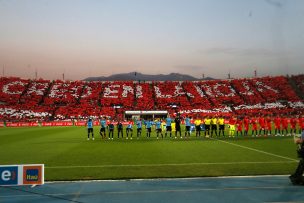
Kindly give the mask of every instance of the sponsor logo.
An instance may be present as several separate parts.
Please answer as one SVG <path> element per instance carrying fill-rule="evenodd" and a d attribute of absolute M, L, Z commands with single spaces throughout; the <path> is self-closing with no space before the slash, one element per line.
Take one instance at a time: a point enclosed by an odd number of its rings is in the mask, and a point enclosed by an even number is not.
<path fill-rule="evenodd" d="M 0 185 L 16 185 L 18 182 L 18 166 L 11 166 L 6 167 L 0 167 Z"/>
<path fill-rule="evenodd" d="M 23 184 L 42 184 L 42 166 L 24 166 L 23 169 Z"/>

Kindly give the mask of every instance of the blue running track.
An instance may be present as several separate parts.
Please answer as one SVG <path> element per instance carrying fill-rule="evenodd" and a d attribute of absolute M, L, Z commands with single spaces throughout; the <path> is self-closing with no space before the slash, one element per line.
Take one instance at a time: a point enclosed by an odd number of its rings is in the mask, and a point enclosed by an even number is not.
<path fill-rule="evenodd" d="M 0 202 L 10 203 L 23 202 L 41 202 L 45 203 L 58 202 L 74 202 L 91 203 L 108 202 L 152 203 L 171 202 L 178 203 L 207 202 L 231 202 L 235 203 L 266 202 L 304 202 L 304 186 L 292 186 L 287 176 L 258 176 L 256 177 L 231 177 L 209 178 L 162 179 L 145 180 L 97 181 L 63 182 L 49 182 L 44 185 L 31 188 L 30 186 L 8 187 L 0 187 Z"/>

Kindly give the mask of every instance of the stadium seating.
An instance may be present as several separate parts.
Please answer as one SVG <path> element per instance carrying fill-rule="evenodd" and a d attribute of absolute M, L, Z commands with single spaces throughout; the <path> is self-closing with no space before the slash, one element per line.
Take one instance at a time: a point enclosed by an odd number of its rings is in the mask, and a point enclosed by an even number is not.
<path fill-rule="evenodd" d="M 182 82 L 173 81 L 159 82 L 116 81 L 110 82 L 61 81 L 61 80 L 52 81 L 40 79 L 38 80 L 27 80 L 14 77 L 0 77 L 0 120 L 12 121 L 53 120 L 82 119 L 89 117 L 109 116 L 122 119 L 125 110 L 166 110 L 173 114 L 178 112 L 184 115 L 191 115 L 198 114 L 202 115 L 213 114 L 235 114 L 240 115 L 244 114 L 251 115 L 288 114 L 292 113 L 297 114 L 303 114 L 304 110 L 303 100 L 298 96 L 296 92 L 304 92 L 304 75 L 297 75 L 289 78 L 284 76 L 225 80 L 196 81 L 192 82 L 188 81 Z M 289 81 L 294 82 L 298 90 L 295 91 Z"/>
<path fill-rule="evenodd" d="M 291 80 L 295 82 L 295 84 L 300 92 L 303 94 L 304 92 L 304 75 L 302 74 L 303 75 L 299 75 L 291 76 Z M 304 97 L 304 95 L 301 96 Z"/>

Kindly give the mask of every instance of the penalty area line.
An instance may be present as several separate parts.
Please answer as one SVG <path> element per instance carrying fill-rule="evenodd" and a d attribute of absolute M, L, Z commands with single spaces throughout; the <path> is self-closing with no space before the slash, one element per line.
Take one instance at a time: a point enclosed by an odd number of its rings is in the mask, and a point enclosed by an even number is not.
<path fill-rule="evenodd" d="M 216 140 L 220 142 L 228 144 L 242 148 L 257 152 L 265 154 L 276 157 L 284 159 L 295 162 L 298 162 L 298 160 L 292 158 L 279 155 L 264 151 L 249 147 L 248 147 L 241 145 L 229 142 L 222 140 L 221 140 L 214 138 L 210 138 L 208 139 L 215 140 Z"/>
<path fill-rule="evenodd" d="M 120 165 L 85 165 L 65 166 L 45 166 L 46 169 L 60 169 L 79 168 L 103 168 L 122 167 L 152 167 L 171 166 L 182 166 L 201 165 L 228 165 L 247 164 L 275 164 L 290 163 L 294 163 L 295 161 L 293 160 L 291 161 L 281 161 L 255 162 L 215 162 L 195 163 L 183 163 L 163 164 L 138 164 L 130 165 L 132 164 Z"/>

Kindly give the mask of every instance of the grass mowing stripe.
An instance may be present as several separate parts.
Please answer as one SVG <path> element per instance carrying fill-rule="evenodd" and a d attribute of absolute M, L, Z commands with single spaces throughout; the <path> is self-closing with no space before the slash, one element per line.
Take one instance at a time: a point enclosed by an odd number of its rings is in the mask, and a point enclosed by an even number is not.
<path fill-rule="evenodd" d="M 90 165 L 84 166 L 52 166 L 46 167 L 44 168 L 51 169 L 55 169 L 74 168 L 101 168 L 120 167 L 149 167 L 168 166 L 178 166 L 197 165 L 226 165 L 245 164 L 272 164 L 289 163 L 293 163 L 296 161 L 271 161 L 269 162 L 216 162 L 212 163 L 208 162 L 204 163 L 185 163 L 167 164 L 145 164 L 127 165 L 96 165 L 88 166 Z"/>
<path fill-rule="evenodd" d="M 208 139 L 216 140 L 220 142 L 228 144 L 242 148 L 247 149 L 253 151 L 254 151 L 265 154 L 280 158 L 281 158 L 292 161 L 297 162 L 299 161 L 297 160 L 292 158 L 279 155 L 271 153 L 256 149 L 249 147 L 245 147 L 247 146 L 240 145 L 233 143 L 222 140 L 221 140 L 214 138 L 210 138 Z"/>

